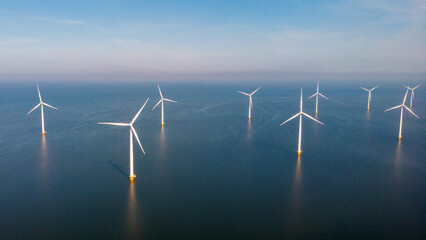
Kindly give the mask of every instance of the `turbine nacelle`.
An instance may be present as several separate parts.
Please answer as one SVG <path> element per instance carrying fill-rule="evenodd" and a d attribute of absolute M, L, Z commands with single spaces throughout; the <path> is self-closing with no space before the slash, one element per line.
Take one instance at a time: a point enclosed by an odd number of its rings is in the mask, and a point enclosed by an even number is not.
<path fill-rule="evenodd" d="M 378 85 L 373 88 L 371 89 L 370 90 L 363 87 L 359 87 L 362 89 L 368 92 L 371 92 L 380 86 L 381 85 Z"/>
<path fill-rule="evenodd" d="M 148 97 L 147 99 L 143 105 L 134 117 L 130 123 L 122 123 L 104 122 L 98 122 L 98 124 L 106 125 L 121 126 L 126 126 L 130 127 L 131 132 L 135 135 L 135 139 L 136 139 L 143 153 L 145 154 L 145 152 L 141 144 L 135 129 L 134 130 L 133 124 L 136 120 L 145 106 L 149 99 Z"/>

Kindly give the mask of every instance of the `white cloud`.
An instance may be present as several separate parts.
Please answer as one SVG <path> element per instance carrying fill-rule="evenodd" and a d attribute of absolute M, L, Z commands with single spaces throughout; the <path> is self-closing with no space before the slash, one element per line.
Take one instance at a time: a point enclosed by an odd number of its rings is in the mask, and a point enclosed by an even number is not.
<path fill-rule="evenodd" d="M 33 43 L 40 42 L 43 40 L 36 38 L 12 38 L 8 39 L 0 39 L 0 46 L 3 45 L 12 45 L 16 44 Z"/>
<path fill-rule="evenodd" d="M 62 19 L 52 18 L 36 17 L 32 16 L 28 16 L 26 17 L 30 18 L 34 20 L 37 20 L 51 22 L 67 24 L 78 25 L 83 24 L 87 24 L 87 22 L 85 21 L 80 20 Z"/>

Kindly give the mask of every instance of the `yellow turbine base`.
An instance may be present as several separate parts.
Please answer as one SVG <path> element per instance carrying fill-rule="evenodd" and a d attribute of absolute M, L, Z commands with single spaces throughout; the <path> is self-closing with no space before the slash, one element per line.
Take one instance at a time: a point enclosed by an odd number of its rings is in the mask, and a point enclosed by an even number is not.
<path fill-rule="evenodd" d="M 319 112 L 314 113 L 317 115 L 318 113 Z"/>
<path fill-rule="evenodd" d="M 47 132 L 42 132 L 42 135 L 45 136 L 45 133 Z"/>
<path fill-rule="evenodd" d="M 401 140 L 401 137 L 403 136 L 398 136 L 398 140 Z"/>
<path fill-rule="evenodd" d="M 135 177 L 137 176 L 135 175 L 131 176 L 128 177 L 130 177 L 130 181 L 133 182 Z"/>
<path fill-rule="evenodd" d="M 164 123 L 160 124 L 163 126 L 164 126 Z"/>
<path fill-rule="evenodd" d="M 251 117 L 248 117 L 248 119 L 251 119 Z"/>
<path fill-rule="evenodd" d="M 302 151 L 298 151 L 297 153 L 299 157 L 300 156 Z"/>

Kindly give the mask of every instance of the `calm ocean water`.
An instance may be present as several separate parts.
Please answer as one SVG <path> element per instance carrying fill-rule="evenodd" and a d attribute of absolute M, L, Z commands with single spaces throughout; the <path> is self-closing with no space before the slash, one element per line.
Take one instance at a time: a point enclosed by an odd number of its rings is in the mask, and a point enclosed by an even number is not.
<path fill-rule="evenodd" d="M 322 82 L 319 90 L 330 99 L 320 99 L 318 120 L 325 122 L 324 126 L 303 118 L 302 157 L 297 157 L 298 120 L 279 127 L 280 123 L 299 112 L 300 87 L 304 92 L 304 111 L 314 116 L 315 100 L 306 98 L 315 92 L 316 82 L 297 83 L 263 83 L 261 90 L 253 96 L 254 107 L 252 121 L 247 120 L 248 98 L 236 90 L 251 92 L 258 84 L 190 84 L 162 83 L 161 87 L 166 98 L 177 100 L 177 104 L 165 103 L 165 127 L 161 127 L 161 109 L 151 110 L 159 98 L 155 83 L 40 83 L 43 101 L 60 109 L 45 109 L 46 137 L 41 137 L 40 110 L 26 115 L 38 102 L 35 83 L 2 83 L 0 89 L 0 239 L 122 239 L 126 238 L 165 239 L 426 239 L 426 85 L 417 89 L 413 109 L 420 119 L 404 112 L 402 141 L 398 143 L 399 111 L 383 112 L 388 108 L 401 104 L 405 90 L 402 83 L 383 83 L 373 92 L 370 112 L 366 112 L 367 94 L 360 86 L 371 88 L 375 83 L 348 83 Z M 129 133 L 127 128 L 99 125 L 98 121 L 129 122 L 148 97 L 149 102 L 134 125 L 146 152 L 144 156 L 135 142 L 134 149 L 136 180 L 129 184 Z"/>

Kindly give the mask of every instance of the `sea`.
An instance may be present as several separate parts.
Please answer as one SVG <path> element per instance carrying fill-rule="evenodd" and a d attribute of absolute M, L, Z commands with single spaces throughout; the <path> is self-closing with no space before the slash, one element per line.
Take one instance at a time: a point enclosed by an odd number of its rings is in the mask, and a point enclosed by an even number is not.
<path fill-rule="evenodd" d="M 406 92 L 405 85 L 417 83 L 390 81 L 320 81 L 320 92 L 329 99 L 320 98 L 317 116 L 314 98 L 308 99 L 316 90 L 316 81 L 268 82 L 159 82 L 164 97 L 179 103 L 164 103 L 165 125 L 161 127 L 161 105 L 151 110 L 160 99 L 156 82 L 85 82 L 81 81 L 15 82 L 3 81 L 0 85 L 0 239 L 426 239 L 426 83 L 416 89 L 412 110 L 419 118 L 404 110 L 402 140 L 398 141 L 400 110 L 384 111 L 401 103 Z M 133 140 L 135 180 L 131 182 L 129 178 L 129 127 L 101 125 L 97 122 L 129 123 L 148 97 L 149 101 L 133 125 L 146 153 Z M 302 155 L 297 155 L 299 123 L 298 118 L 279 126 L 286 120 L 299 112 L 301 87 L 303 91 L 303 111 L 325 124 L 319 124 L 304 116 L 302 122 Z M 38 102 L 36 83 L 40 86 L 43 101 L 59 109 L 44 108 L 46 135 L 41 135 L 40 109 L 26 115 Z M 248 119 L 249 98 L 236 91 L 251 92 L 262 87 L 253 97 L 252 119 Z M 371 88 L 378 84 L 379 88 L 372 92 L 371 107 L 367 112 L 367 92 L 359 87 Z M 405 105 L 409 106 L 410 94 Z"/>

